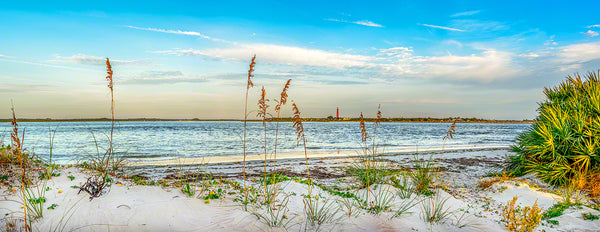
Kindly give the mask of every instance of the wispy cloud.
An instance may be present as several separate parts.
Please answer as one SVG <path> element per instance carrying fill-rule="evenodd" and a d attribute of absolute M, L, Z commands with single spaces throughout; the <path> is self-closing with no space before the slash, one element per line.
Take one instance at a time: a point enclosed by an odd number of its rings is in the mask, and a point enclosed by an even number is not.
<path fill-rule="evenodd" d="M 597 25 L 590 25 L 586 28 L 600 28 L 600 24 L 595 24 Z"/>
<path fill-rule="evenodd" d="M 216 38 L 215 38 L 205 35 L 199 32 L 192 31 L 172 30 L 153 28 L 148 27 L 148 28 L 139 27 L 127 25 L 125 27 L 131 28 L 133 29 L 149 31 L 165 33 L 174 34 L 186 35 L 195 36 L 205 39 L 217 42 L 230 42 L 222 39 Z"/>
<path fill-rule="evenodd" d="M 475 32 L 489 32 L 506 30 L 510 28 L 504 23 L 496 21 L 484 21 L 480 20 L 462 19 L 458 19 L 456 20 L 452 20 L 450 24 L 451 28 L 460 28 L 464 31 Z"/>
<path fill-rule="evenodd" d="M 548 46 L 552 45 L 555 46 L 553 45 L 558 45 L 558 43 L 554 41 L 555 36 L 554 35 L 550 36 L 550 39 L 545 42 L 544 45 Z"/>
<path fill-rule="evenodd" d="M 1 58 L 7 58 L 5 59 L 0 59 L 0 62 L 9 62 L 23 64 L 39 66 L 54 68 L 64 69 L 77 70 L 89 70 L 87 69 L 76 67 L 71 67 L 60 65 L 51 64 L 39 62 L 29 61 L 24 60 L 14 59 L 14 57 L 6 56 L 2 57 L 0 57 Z"/>
<path fill-rule="evenodd" d="M 448 27 L 435 25 L 427 24 L 418 24 L 426 27 L 428 27 L 440 29 L 452 31 L 464 32 L 464 30 L 455 28 Z"/>
<path fill-rule="evenodd" d="M 483 49 L 480 53 L 463 56 L 452 55 L 442 56 L 417 56 L 413 54 L 413 49 L 408 47 L 397 47 L 381 49 L 374 55 L 359 55 L 296 47 L 268 44 L 250 44 L 227 48 L 217 48 L 200 50 L 190 49 L 163 51 L 155 52 L 166 54 L 182 56 L 202 56 L 212 59 L 247 61 L 252 54 L 257 54 L 257 62 L 273 65 L 281 65 L 294 68 L 294 72 L 309 76 L 320 76 L 329 80 L 332 76 L 343 77 L 353 77 L 361 79 L 371 79 L 375 76 L 389 80 L 404 76 L 404 77 L 427 78 L 481 82 L 487 82 L 515 77 L 520 69 L 512 59 L 517 56 L 511 53 L 490 49 Z M 359 83 L 355 80 L 351 82 L 327 82 L 327 84 L 350 84 Z"/>
<path fill-rule="evenodd" d="M 481 12 L 481 10 L 472 10 L 474 11 L 470 11 L 460 12 L 452 15 L 449 17 L 453 17 L 468 16 L 477 14 Z"/>
<path fill-rule="evenodd" d="M 361 25 L 373 27 L 383 27 L 383 25 L 375 23 L 371 21 L 365 20 L 361 20 L 363 21 L 358 21 L 352 22 L 359 25 Z"/>
<path fill-rule="evenodd" d="M 78 54 L 68 57 L 56 56 L 55 60 L 49 60 L 50 62 L 61 63 L 70 63 L 75 64 L 92 65 L 102 66 L 106 65 L 106 58 L 94 56 L 91 56 L 83 54 Z M 151 61 L 147 60 L 125 60 L 111 59 L 111 64 L 130 65 L 140 65 L 142 66 L 153 65 Z"/>
<path fill-rule="evenodd" d="M 450 39 L 451 40 L 448 40 L 442 41 L 442 43 L 450 45 L 454 45 L 458 47 L 462 47 L 464 45 L 458 41 Z"/>
<path fill-rule="evenodd" d="M 165 51 L 159 51 L 155 53 L 160 53 L 183 56 L 203 56 L 216 59 L 248 60 L 253 54 L 257 54 L 257 59 L 264 63 L 294 66 L 306 66 L 325 67 L 339 69 L 354 67 L 361 67 L 368 66 L 373 58 L 369 56 L 339 53 L 315 49 L 269 44 L 247 44 L 229 48 L 215 48 L 202 50 L 188 49 Z"/>
<path fill-rule="evenodd" d="M 594 37 L 599 35 L 599 33 L 595 31 L 589 30 L 586 32 L 582 32 L 580 33 L 588 37 Z"/>
<path fill-rule="evenodd" d="M 50 90 L 56 87 L 52 85 L 38 84 L 29 84 L 7 83 L 0 83 L 0 93 L 13 93 L 34 92 L 42 92 Z"/>
<path fill-rule="evenodd" d="M 189 83 L 203 83 L 208 81 L 204 77 L 200 76 L 191 76 L 185 75 L 180 71 L 148 71 L 141 73 L 136 77 L 126 78 L 120 83 L 124 84 L 139 85 L 155 85 L 166 84 Z"/>
<path fill-rule="evenodd" d="M 533 52 L 529 52 L 531 53 L 521 54 L 520 53 L 519 57 L 530 58 L 528 59 L 537 58 L 541 56 L 542 55 Z"/>
<path fill-rule="evenodd" d="M 340 19 L 336 19 L 328 18 L 329 19 L 324 19 L 324 20 L 336 22 L 349 23 L 366 26 L 373 27 L 377 27 L 381 28 L 385 26 L 382 25 L 368 20 L 352 21 L 344 20 Z"/>

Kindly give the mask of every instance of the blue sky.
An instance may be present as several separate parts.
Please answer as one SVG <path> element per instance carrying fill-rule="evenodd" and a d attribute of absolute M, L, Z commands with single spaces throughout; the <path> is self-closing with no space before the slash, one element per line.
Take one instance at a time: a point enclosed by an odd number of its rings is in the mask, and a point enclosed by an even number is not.
<path fill-rule="evenodd" d="M 380 103 L 385 117 L 444 117 L 453 116 L 501 119 L 532 119 L 536 114 L 537 103 L 543 99 L 542 87 L 554 85 L 575 72 L 582 73 L 600 68 L 600 18 L 591 10 L 600 7 L 599 1 L 560 2 L 556 1 L 464 1 L 448 2 L 426 1 L 298 1 L 294 2 L 278 1 L 209 1 L 205 2 L 189 1 L 104 1 L 91 3 L 15 1 L 1 4 L 0 17 L 0 96 L 9 110 L 10 99 L 14 100 L 19 116 L 27 118 L 92 118 L 109 116 L 109 95 L 106 87 L 104 57 L 113 59 L 117 118 L 147 117 L 176 118 L 242 118 L 247 70 L 251 55 L 257 54 L 255 88 L 251 89 L 250 106 L 255 105 L 260 87 L 264 85 L 270 98 L 275 98 L 287 79 L 293 79 L 289 94 L 307 117 L 324 117 L 334 114 L 339 106 L 343 116 L 356 117 L 362 112 L 372 117 Z"/>

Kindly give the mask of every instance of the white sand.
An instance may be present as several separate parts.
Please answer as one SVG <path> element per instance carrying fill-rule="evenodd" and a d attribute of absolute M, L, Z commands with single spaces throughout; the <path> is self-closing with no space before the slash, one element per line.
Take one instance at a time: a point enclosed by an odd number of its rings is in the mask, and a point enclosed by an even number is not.
<path fill-rule="evenodd" d="M 241 194 L 225 194 L 222 199 L 210 200 L 208 204 L 202 199 L 186 196 L 178 188 L 154 186 L 138 186 L 127 180 L 115 178 L 109 192 L 90 201 L 87 193 L 77 194 L 78 190 L 70 187 L 85 182 L 88 172 L 73 167 L 59 170 L 62 174 L 48 181 L 49 190 L 46 194 L 47 201 L 44 205 L 44 216 L 33 224 L 35 231 L 50 231 L 57 227 L 61 218 L 71 216 L 64 224 L 64 231 L 78 230 L 84 231 L 278 231 L 282 228 L 271 228 L 260 221 L 251 212 L 265 212 L 265 208 L 258 209 L 250 206 L 247 213 L 233 200 Z M 522 206 L 532 206 L 537 199 L 538 205 L 545 210 L 555 204 L 559 196 L 533 188 L 522 182 L 510 181 L 496 184 L 486 190 L 476 190 L 473 186 L 461 187 L 459 183 L 450 192 L 440 191 L 439 198 L 446 200 L 445 207 L 452 214 L 442 223 L 428 223 L 423 220 L 423 206 L 430 198 L 413 195 L 414 201 L 423 201 L 410 209 L 411 213 L 392 219 L 394 211 L 411 199 L 401 199 L 396 196 L 392 201 L 390 210 L 376 215 L 369 213 L 365 210 L 356 208 L 357 214 L 351 217 L 345 216 L 344 212 L 336 203 L 332 209 L 339 219 L 321 226 L 320 231 L 506 231 L 501 222 L 501 207 L 514 196 L 518 197 L 518 204 Z M 317 230 L 305 223 L 303 196 L 308 194 L 308 186 L 294 181 L 287 181 L 278 184 L 282 191 L 278 198 L 280 203 L 287 196 L 287 229 L 290 231 Z M 589 212 L 600 216 L 600 212 L 586 207 L 579 209 L 574 207 L 565 211 L 561 217 L 552 218 L 560 223 L 555 226 L 544 222 L 534 231 L 600 231 L 600 220 L 583 220 L 581 212 Z M 0 192 L 0 207 L 0 214 L 15 212 L 15 216 L 22 212 L 21 205 L 7 200 L 19 200 L 19 192 L 8 191 L 6 187 L 1 187 Z M 313 187 L 312 196 L 319 195 L 319 200 L 338 202 L 343 199 L 333 195 L 317 187 Z M 372 186 L 373 195 L 386 191 L 395 195 L 399 190 L 389 185 Z M 367 190 L 353 190 L 355 195 L 362 199 L 367 199 Z M 214 192 L 220 187 L 226 192 L 236 192 L 224 184 L 211 187 Z M 53 204 L 58 205 L 54 210 L 45 209 Z M 73 182 L 68 178 L 69 174 L 75 176 Z M 459 178 L 478 178 L 467 175 Z M 4 221 L 0 221 L 0 228 L 4 228 Z M 205 196 L 207 192 L 195 194 Z M 262 188 L 259 184 L 256 188 Z"/>

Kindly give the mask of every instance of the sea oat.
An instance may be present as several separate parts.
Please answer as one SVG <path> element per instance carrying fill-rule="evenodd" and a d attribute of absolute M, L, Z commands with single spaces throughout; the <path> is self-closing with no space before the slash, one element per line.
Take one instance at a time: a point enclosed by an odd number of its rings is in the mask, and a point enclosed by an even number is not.
<path fill-rule="evenodd" d="M 300 116 L 300 112 L 296 104 L 294 102 L 292 105 L 293 117 L 294 123 L 293 121 L 293 126 L 296 130 L 297 136 L 297 146 L 299 146 L 299 143 L 302 141 L 304 148 L 307 172 L 307 177 L 309 181 L 308 190 L 308 196 L 311 197 L 311 189 L 312 181 L 310 177 L 310 173 L 308 164 L 308 160 L 306 144 L 306 138 L 304 133 L 303 122 L 302 118 Z"/>
<path fill-rule="evenodd" d="M 254 71 L 256 55 L 254 55 L 251 60 L 251 62 L 249 66 L 248 75 L 246 94 L 245 101 L 244 120 L 244 124 L 243 147 L 243 164 L 242 169 L 243 175 L 244 189 L 244 206 L 247 202 L 247 193 L 246 174 L 245 170 L 246 164 L 246 134 L 247 120 L 248 112 L 247 114 L 248 97 L 248 93 L 250 88 L 254 86 L 253 82 L 252 82 L 251 78 L 254 77 L 253 72 Z"/>
<path fill-rule="evenodd" d="M 263 143 L 264 149 L 264 175 L 268 174 L 267 173 L 267 134 L 266 121 L 268 105 L 267 106 L 268 99 L 266 99 L 266 92 L 264 86 L 263 86 L 261 90 L 261 97 L 258 102 L 258 111 L 257 116 L 261 118 L 264 130 L 264 145 Z M 265 180 L 265 197 L 268 193 L 267 186 L 267 182 Z"/>
<path fill-rule="evenodd" d="M 109 147 L 108 156 L 106 160 L 105 168 L 108 168 L 108 164 L 110 159 L 113 154 L 113 142 L 114 122 L 115 124 L 114 115 L 114 104 L 113 83 L 113 74 L 112 67 L 110 63 L 109 58 L 106 58 L 107 73 L 106 80 L 108 80 L 108 85 L 107 85 L 110 90 L 111 94 L 111 131 L 110 136 Z"/>
<path fill-rule="evenodd" d="M 447 133 L 443 138 L 443 140 L 445 140 L 449 138 L 452 139 L 453 137 L 453 133 L 455 132 L 455 128 L 456 124 L 460 118 L 461 117 L 457 117 L 453 122 L 449 129 L 448 129 Z"/>
<path fill-rule="evenodd" d="M 360 116 L 360 120 L 361 138 L 363 143 L 365 143 L 369 137 L 366 129 L 364 118 L 362 112 L 361 112 Z"/>
<path fill-rule="evenodd" d="M 14 105 L 11 100 L 11 104 L 12 118 L 11 125 L 13 126 L 13 130 L 11 133 L 11 138 L 13 146 L 13 151 L 16 156 L 18 156 L 19 163 L 22 170 L 21 182 L 21 186 L 23 206 L 24 215 L 25 229 L 27 231 L 32 231 L 27 222 L 27 208 L 25 196 L 25 186 L 27 183 L 26 173 L 23 156 L 22 142 L 24 139 L 24 132 L 22 139 L 19 138 L 18 131 L 18 125 L 14 108 Z"/>

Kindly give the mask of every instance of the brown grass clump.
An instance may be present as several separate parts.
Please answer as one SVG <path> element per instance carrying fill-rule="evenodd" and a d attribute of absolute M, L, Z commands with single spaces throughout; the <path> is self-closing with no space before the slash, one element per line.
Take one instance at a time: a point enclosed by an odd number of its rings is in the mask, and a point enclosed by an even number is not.
<path fill-rule="evenodd" d="M 600 195 L 600 172 L 595 172 L 597 173 L 590 174 L 585 184 L 584 188 L 588 190 L 589 191 L 589 195 L 594 198 L 598 198 Z"/>
<path fill-rule="evenodd" d="M 514 178 L 510 173 L 506 173 L 505 171 L 500 175 L 495 175 L 491 178 L 486 179 L 484 180 L 480 180 L 478 183 L 478 187 L 484 190 L 488 188 L 495 183 L 499 183 L 511 180 L 514 180 Z"/>
<path fill-rule="evenodd" d="M 24 217 L 25 231 L 32 231 L 28 224 L 27 207 L 25 188 L 28 182 L 27 177 L 26 163 L 27 159 L 24 157 L 23 148 L 24 132 L 21 138 L 19 138 L 19 132 L 18 125 L 14 108 L 14 104 L 11 103 L 12 118 L 11 125 L 13 126 L 13 130 L 11 133 L 11 140 L 12 144 L 11 149 L 12 155 L 17 157 L 20 167 L 22 171 L 21 180 L 21 186 L 23 207 Z"/>
<path fill-rule="evenodd" d="M 502 207 L 502 219 L 508 231 L 523 232 L 530 232 L 537 227 L 540 222 L 542 217 L 541 210 L 537 205 L 537 199 L 533 206 L 529 207 L 529 206 L 522 208 L 520 206 L 516 206 L 517 197 L 515 196 L 513 199 L 507 202 L 507 206 Z"/>
<path fill-rule="evenodd" d="M 245 206 L 248 202 L 247 198 L 248 198 L 246 178 L 246 174 L 245 170 L 246 166 L 246 136 L 247 120 L 248 114 L 247 110 L 248 100 L 248 93 L 250 88 L 254 86 L 253 82 L 252 82 L 251 78 L 254 77 L 253 73 L 254 71 L 256 55 L 254 55 L 251 60 L 251 62 L 249 66 L 247 84 L 246 95 L 245 99 L 244 122 L 243 144 L 243 164 L 242 168 L 244 187 L 243 192 L 244 190 L 244 200 L 243 205 Z M 247 209 L 246 206 L 245 209 Z"/>

